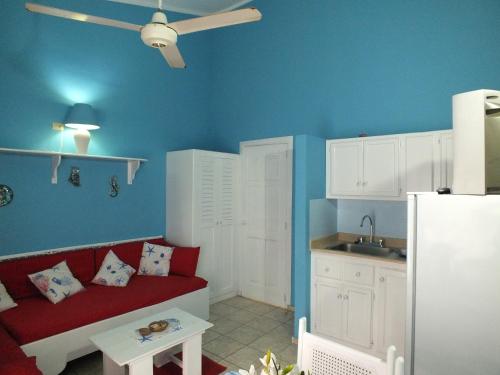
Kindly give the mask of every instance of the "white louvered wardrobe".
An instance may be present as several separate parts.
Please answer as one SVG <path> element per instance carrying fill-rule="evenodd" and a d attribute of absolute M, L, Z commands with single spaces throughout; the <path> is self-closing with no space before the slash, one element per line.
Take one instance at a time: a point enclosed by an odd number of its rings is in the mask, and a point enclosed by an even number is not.
<path fill-rule="evenodd" d="M 236 230 L 239 175 L 239 155 L 199 150 L 184 150 L 167 153 L 166 172 L 166 202 L 167 226 L 166 235 L 168 240 L 175 244 L 183 246 L 201 246 L 197 274 L 209 281 L 210 297 L 212 303 L 236 295 L 237 290 L 236 273 L 235 249 L 237 242 Z"/>

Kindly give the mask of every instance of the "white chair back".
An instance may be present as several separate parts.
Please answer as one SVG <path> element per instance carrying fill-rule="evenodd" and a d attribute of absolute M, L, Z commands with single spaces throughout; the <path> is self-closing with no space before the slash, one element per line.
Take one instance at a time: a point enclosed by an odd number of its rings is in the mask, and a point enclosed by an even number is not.
<path fill-rule="evenodd" d="M 306 327 L 307 323 L 306 318 L 299 319 L 299 329 L 298 352 L 297 364 L 300 370 L 306 374 L 317 375 L 395 375 L 395 367 L 400 366 L 399 370 L 403 368 L 395 360 L 396 347 L 392 346 L 388 349 L 387 358 L 387 362 L 375 357 L 318 336 L 306 332 Z M 398 375 L 404 375 L 401 371 Z"/>

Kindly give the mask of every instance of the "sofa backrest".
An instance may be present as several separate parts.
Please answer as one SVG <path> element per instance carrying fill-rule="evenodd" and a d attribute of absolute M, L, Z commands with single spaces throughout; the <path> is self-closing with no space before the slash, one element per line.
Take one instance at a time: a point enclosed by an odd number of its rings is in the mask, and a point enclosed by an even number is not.
<path fill-rule="evenodd" d="M 164 246 L 173 246 L 166 242 L 163 238 L 158 238 L 145 241 L 137 241 L 105 246 L 95 249 L 95 274 L 98 271 L 107 253 L 111 250 L 117 255 L 120 260 L 138 270 L 140 262 L 144 242 L 148 242 L 152 244 L 156 244 Z"/>
<path fill-rule="evenodd" d="M 83 285 L 87 284 L 91 281 L 95 274 L 94 249 L 82 249 L 80 250 L 67 251 L 58 253 L 37 255 L 24 258 L 17 258 L 0 262 L 0 280 L 5 286 L 10 295 L 15 299 L 25 298 L 41 294 L 39 292 L 26 275 L 50 268 L 62 261 L 65 260 L 73 274 Z"/>

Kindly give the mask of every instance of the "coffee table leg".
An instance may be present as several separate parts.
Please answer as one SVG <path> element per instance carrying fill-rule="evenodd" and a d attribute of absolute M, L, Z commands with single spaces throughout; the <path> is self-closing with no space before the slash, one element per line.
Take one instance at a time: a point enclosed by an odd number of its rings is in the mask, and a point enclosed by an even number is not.
<path fill-rule="evenodd" d="M 191 338 L 183 343 L 183 375 L 201 375 L 202 345 L 202 335 L 200 334 Z"/>
<path fill-rule="evenodd" d="M 124 375 L 125 373 L 125 368 L 124 366 L 120 366 L 117 364 L 104 353 L 103 354 L 103 375 Z"/>
<path fill-rule="evenodd" d="M 153 358 L 151 357 L 145 357 L 129 363 L 129 375 L 153 375 Z"/>

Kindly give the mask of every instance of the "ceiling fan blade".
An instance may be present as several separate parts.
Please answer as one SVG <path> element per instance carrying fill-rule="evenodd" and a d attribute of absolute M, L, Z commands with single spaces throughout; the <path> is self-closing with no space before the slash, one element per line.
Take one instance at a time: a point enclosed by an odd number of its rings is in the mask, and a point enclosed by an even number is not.
<path fill-rule="evenodd" d="M 101 17 L 84 14 L 56 8 L 30 3 L 25 3 L 26 9 L 32 12 L 44 14 L 68 19 L 76 21 L 92 23 L 101 25 L 115 27 L 135 31 L 141 31 L 142 26 L 129 23 Z"/>
<path fill-rule="evenodd" d="M 171 68 L 186 68 L 186 65 L 182 56 L 176 44 L 172 44 L 165 47 L 159 48 L 162 54 Z"/>
<path fill-rule="evenodd" d="M 262 14 L 256 8 L 248 8 L 201 17 L 185 20 L 169 23 L 168 26 L 175 30 L 179 36 L 185 34 L 206 30 L 235 25 L 243 23 L 259 21 L 262 17 Z"/>

